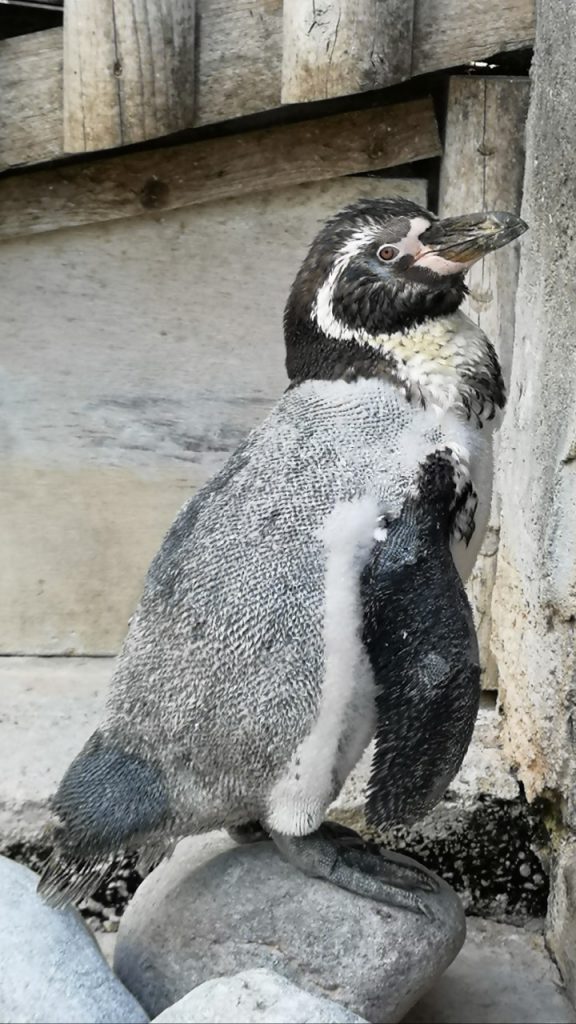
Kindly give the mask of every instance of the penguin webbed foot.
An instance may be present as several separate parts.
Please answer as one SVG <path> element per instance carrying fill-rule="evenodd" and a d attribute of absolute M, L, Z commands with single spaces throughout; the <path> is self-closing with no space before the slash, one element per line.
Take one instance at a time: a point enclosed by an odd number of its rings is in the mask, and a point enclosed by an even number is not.
<path fill-rule="evenodd" d="M 285 836 L 274 832 L 270 834 L 281 855 L 293 865 L 308 875 L 325 879 L 342 888 L 378 902 L 424 916 L 430 920 L 434 919 L 433 909 L 418 893 L 434 893 L 439 890 L 433 875 L 416 866 L 406 863 L 406 859 L 366 842 L 357 834 L 332 823 L 324 823 L 316 832 L 304 837 Z"/>

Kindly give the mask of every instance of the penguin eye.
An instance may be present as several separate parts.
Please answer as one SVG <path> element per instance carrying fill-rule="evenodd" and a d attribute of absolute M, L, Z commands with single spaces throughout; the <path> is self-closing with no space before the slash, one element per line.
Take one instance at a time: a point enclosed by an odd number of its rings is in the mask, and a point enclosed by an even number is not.
<path fill-rule="evenodd" d="M 384 262 L 388 262 L 396 258 L 399 253 L 399 249 L 394 246 L 390 245 L 384 245 L 378 250 L 377 255 L 380 261 Z"/>

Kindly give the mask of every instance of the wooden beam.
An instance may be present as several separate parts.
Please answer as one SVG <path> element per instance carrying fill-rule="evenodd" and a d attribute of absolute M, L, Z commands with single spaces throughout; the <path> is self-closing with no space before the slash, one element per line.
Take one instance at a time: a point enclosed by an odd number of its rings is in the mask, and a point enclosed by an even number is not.
<path fill-rule="evenodd" d="M 535 34 L 535 0 L 468 0 L 463 4 L 461 0 L 417 0 L 414 24 L 412 76 L 440 69 L 454 67 L 475 60 L 481 60 L 497 53 L 532 46 Z"/>
<path fill-rule="evenodd" d="M 440 213 L 447 216 L 482 210 L 504 210 L 520 213 L 524 164 L 524 132 L 529 100 L 529 80 L 525 78 L 488 78 L 463 76 L 450 79 L 447 114 L 445 147 L 441 176 Z M 515 301 L 519 264 L 519 249 L 516 243 L 498 251 L 475 265 L 468 274 L 469 296 L 463 309 L 486 333 L 497 348 L 507 382 L 510 374 L 515 324 Z M 493 588 L 496 576 L 500 509 L 498 477 L 496 473 L 492 514 L 486 538 L 468 586 L 474 610 L 480 649 L 484 689 L 497 689 L 498 667 L 491 652 L 492 617 L 491 610 Z"/>
<path fill-rule="evenodd" d="M 71 153 L 107 149 L 158 137 L 189 127 L 194 122 L 195 64 L 195 0 L 82 0 L 67 0 L 64 10 L 64 150 Z"/>
<path fill-rule="evenodd" d="M 280 107 L 282 71 L 282 0 L 198 0 L 196 111 L 191 128 Z M 0 42 L 0 169 L 49 160 L 64 155 L 62 97 L 62 29 L 54 30 Z M 467 0 L 466 17 L 462 17 L 462 0 L 415 0 L 412 65 L 413 75 L 484 58 L 500 50 L 521 48 L 532 44 L 534 36 L 533 0 Z"/>
<path fill-rule="evenodd" d="M 319 100 L 382 88 L 410 77 L 412 57 L 412 32 L 414 0 L 325 0 L 319 3 L 314 0 L 284 0 L 282 103 L 293 103 Z"/>
<path fill-rule="evenodd" d="M 441 150 L 431 99 L 425 99 L 381 108 L 371 109 L 169 148 L 158 149 L 5 178 L 0 181 L 0 238 L 137 215 L 147 211 L 172 209 L 303 182 L 380 169 L 439 155 Z"/>
<path fill-rule="evenodd" d="M 62 30 L 58 28 L 0 41 L 0 170 L 20 164 L 32 164 L 61 156 L 63 151 L 62 99 Z"/>

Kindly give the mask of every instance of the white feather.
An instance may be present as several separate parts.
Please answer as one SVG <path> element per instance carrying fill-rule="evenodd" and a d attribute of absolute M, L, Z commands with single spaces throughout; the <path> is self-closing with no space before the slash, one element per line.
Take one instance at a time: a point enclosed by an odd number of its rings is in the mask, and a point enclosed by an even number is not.
<path fill-rule="evenodd" d="M 318 714 L 312 730 L 296 750 L 284 774 L 271 791 L 267 825 L 280 833 L 295 835 L 307 834 L 320 826 L 329 805 L 370 739 L 374 728 L 374 682 L 369 660 L 362 642 L 362 610 L 360 590 L 360 576 L 371 549 L 380 514 L 375 498 L 365 497 L 352 501 L 339 503 L 326 520 L 322 533 L 326 556 L 324 626 L 324 678 Z"/>

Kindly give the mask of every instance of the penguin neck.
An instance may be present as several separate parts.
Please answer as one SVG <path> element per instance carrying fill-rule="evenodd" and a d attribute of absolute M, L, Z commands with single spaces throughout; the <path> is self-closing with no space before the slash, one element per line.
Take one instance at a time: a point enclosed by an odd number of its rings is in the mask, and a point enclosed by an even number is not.
<path fill-rule="evenodd" d="M 460 311 L 456 310 L 445 315 L 426 319 L 405 329 L 372 335 L 360 328 L 350 337 L 343 338 L 330 335 L 311 322 L 285 323 L 287 350 L 287 369 L 293 386 L 310 379 L 347 380 L 352 381 L 361 377 L 380 377 L 391 381 L 403 390 L 408 400 L 444 411 L 451 409 L 481 425 L 487 420 L 493 419 L 496 411 L 505 406 L 505 391 L 499 360 L 493 347 L 482 330 Z"/>

